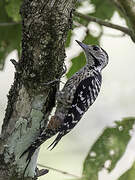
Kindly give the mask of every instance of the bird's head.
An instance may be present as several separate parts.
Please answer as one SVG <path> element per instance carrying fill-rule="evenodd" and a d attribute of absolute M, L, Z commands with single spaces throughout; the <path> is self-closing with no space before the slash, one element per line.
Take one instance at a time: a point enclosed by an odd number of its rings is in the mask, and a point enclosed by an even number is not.
<path fill-rule="evenodd" d="M 91 66 L 98 68 L 100 70 L 102 70 L 108 63 L 108 55 L 105 50 L 104 50 L 100 47 L 97 45 L 87 45 L 77 40 L 76 41 L 83 49 L 85 53 L 87 61 L 87 63 Z"/>

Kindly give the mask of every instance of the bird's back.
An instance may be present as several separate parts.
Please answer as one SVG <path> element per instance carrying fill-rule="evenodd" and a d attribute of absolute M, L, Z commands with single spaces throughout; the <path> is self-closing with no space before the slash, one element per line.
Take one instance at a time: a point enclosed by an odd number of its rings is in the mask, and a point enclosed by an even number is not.
<path fill-rule="evenodd" d="M 84 77 L 82 79 L 78 78 L 74 84 L 74 86 L 76 85 L 75 91 L 73 95 L 71 106 L 68 110 L 67 114 L 65 115 L 64 122 L 61 129 L 65 130 L 65 133 L 63 134 L 67 134 L 79 121 L 83 115 L 94 102 L 96 99 L 99 93 L 101 85 L 102 77 L 99 71 L 95 69 L 90 69 L 86 69 L 87 67 L 84 67 L 79 73 Z M 84 75 L 84 70 L 85 68 L 86 70 L 86 74 Z M 67 130 L 67 126 L 69 126 L 68 128 L 68 132 Z M 73 76 L 72 78 L 74 78 Z M 79 77 L 79 74 L 78 75 Z"/>

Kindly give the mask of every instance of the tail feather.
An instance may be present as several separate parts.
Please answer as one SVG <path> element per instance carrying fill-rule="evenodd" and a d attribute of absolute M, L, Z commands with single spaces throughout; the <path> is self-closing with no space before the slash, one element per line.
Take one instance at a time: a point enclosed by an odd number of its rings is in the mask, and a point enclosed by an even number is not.
<path fill-rule="evenodd" d="M 29 146 L 21 155 L 19 158 L 21 159 L 30 149 L 31 146 Z"/>
<path fill-rule="evenodd" d="M 29 159 L 27 164 L 24 170 L 23 174 L 23 178 L 24 180 L 25 173 L 27 168 L 30 163 L 31 159 Z"/>
<path fill-rule="evenodd" d="M 23 176 L 24 176 L 27 168 L 29 164 L 34 153 L 39 146 L 45 141 L 57 133 L 56 131 L 53 131 L 49 129 L 44 132 L 46 133 L 42 133 L 29 147 L 21 154 L 19 158 L 21 158 L 27 153 L 28 153 L 27 158 L 26 160 L 27 164 L 24 170 Z M 54 148 L 59 141 L 61 139 L 62 135 L 61 137 L 55 139 L 58 141 L 58 142 L 57 141 L 54 145 L 52 149 Z"/>
<path fill-rule="evenodd" d="M 38 147 L 32 147 L 32 145 L 28 151 L 28 155 L 26 161 L 32 160 L 31 159 L 37 148 Z"/>
<path fill-rule="evenodd" d="M 32 146 L 30 146 L 23 152 L 19 158 L 20 158 L 26 154 L 28 151 L 28 155 L 26 160 L 27 162 L 30 158 L 31 160 L 32 155 L 33 155 L 36 149 L 36 147 L 35 147 L 31 145 Z"/>
<path fill-rule="evenodd" d="M 21 154 L 22 155 L 18 158 L 20 158 L 26 154 L 28 151 L 28 155 L 26 160 L 27 164 L 24 170 L 23 175 L 23 179 L 27 168 L 30 163 L 32 157 L 36 149 L 36 147 L 30 146 Z"/>
<path fill-rule="evenodd" d="M 58 143 L 61 139 L 63 135 L 62 133 L 59 133 L 56 138 L 52 143 L 47 149 L 52 148 L 49 150 L 52 150 Z"/>
<path fill-rule="evenodd" d="M 44 136 L 39 136 L 26 150 L 21 154 L 20 158 L 26 154 L 28 151 L 28 156 L 26 160 L 27 162 L 30 158 L 31 160 L 31 158 L 36 150 L 48 137 L 47 138 L 44 134 Z"/>

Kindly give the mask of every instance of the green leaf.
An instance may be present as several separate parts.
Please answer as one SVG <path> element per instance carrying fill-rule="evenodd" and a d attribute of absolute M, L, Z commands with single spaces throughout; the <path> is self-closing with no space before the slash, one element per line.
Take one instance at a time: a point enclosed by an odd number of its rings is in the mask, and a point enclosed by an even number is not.
<path fill-rule="evenodd" d="M 71 60 L 72 61 L 72 65 L 67 74 L 66 73 L 67 78 L 70 78 L 71 76 L 85 65 L 86 61 L 85 57 L 84 52 L 82 52 L 79 54 L 80 55 L 76 57 Z M 88 33 L 85 37 L 84 41 L 83 42 L 87 44 L 99 44 L 99 38 L 101 37 L 95 37 Z"/>
<path fill-rule="evenodd" d="M 135 162 L 134 162 L 131 168 L 128 170 L 122 175 L 120 177 L 118 180 L 134 180 L 135 178 Z"/>
<path fill-rule="evenodd" d="M 85 57 L 83 52 L 79 54 L 80 55 L 76 57 L 71 60 L 72 61 L 72 65 L 70 69 L 66 75 L 68 79 L 69 78 L 76 72 L 84 66 L 86 62 Z"/>
<path fill-rule="evenodd" d="M 17 49 L 19 54 L 20 50 L 21 36 L 21 25 L 19 24 L 14 24 L 16 25 L 1 26 L 0 29 L 0 70 L 2 70 L 4 66 L 5 59 L 9 53 L 16 49 Z M 9 18 L 6 11 L 5 12 L 5 8 L 6 4 L 4 0 L 1 0 L 0 3 L 0 23 L 11 23 L 13 22 L 11 18 Z"/>
<path fill-rule="evenodd" d="M 114 12 L 116 9 L 113 3 L 110 2 L 112 1 L 106 0 L 101 0 L 103 1 L 99 0 L 91 0 L 91 2 L 95 7 L 95 12 L 90 14 L 101 19 L 102 19 L 106 20 L 104 19 L 110 20 L 114 13 Z"/>
<path fill-rule="evenodd" d="M 69 30 L 67 37 L 66 43 L 65 46 L 68 47 L 70 46 L 71 40 L 73 33 L 72 35 L 72 30 Z"/>
<path fill-rule="evenodd" d="M 73 20 L 76 22 L 77 22 L 82 25 L 87 27 L 89 23 L 86 19 L 76 16 L 73 16 Z"/>
<path fill-rule="evenodd" d="M 7 2 L 6 8 L 5 6 L 8 16 L 11 17 L 14 21 L 19 22 L 21 19 L 21 17 L 19 13 L 20 7 L 22 3 L 22 0 L 11 0 L 13 1 L 9 0 L 6 0 Z"/>
<path fill-rule="evenodd" d="M 76 3 L 76 8 L 75 6 L 76 9 L 80 7 L 82 7 L 83 2 L 88 0 L 78 0 Z"/>
<path fill-rule="evenodd" d="M 99 45 L 100 38 L 101 36 L 100 35 L 96 37 L 89 33 L 87 33 L 83 41 L 83 43 L 93 45 L 94 44 L 98 44 Z"/>
<path fill-rule="evenodd" d="M 121 121 L 119 121 L 115 122 L 115 126 L 106 128 L 101 135 L 94 144 L 90 150 L 84 162 L 83 170 L 83 174 L 87 179 L 98 180 L 98 172 L 104 167 L 109 171 L 111 171 L 115 166 L 118 161 L 122 156 L 126 149 L 128 143 L 131 137 L 129 132 L 133 127 L 134 121 L 135 123 L 135 118 L 125 118 Z M 108 167 L 105 167 L 105 165 L 108 161 L 109 162 Z"/>

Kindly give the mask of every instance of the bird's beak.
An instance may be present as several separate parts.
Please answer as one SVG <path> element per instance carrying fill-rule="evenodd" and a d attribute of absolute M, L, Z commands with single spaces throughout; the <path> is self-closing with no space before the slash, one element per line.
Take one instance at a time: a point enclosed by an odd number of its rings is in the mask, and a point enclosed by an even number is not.
<path fill-rule="evenodd" d="M 75 41 L 85 50 L 89 49 L 88 48 L 88 45 L 85 44 L 77 40 Z"/>

